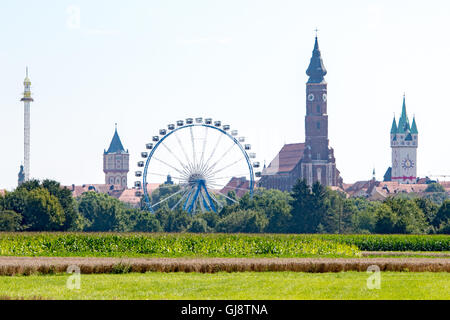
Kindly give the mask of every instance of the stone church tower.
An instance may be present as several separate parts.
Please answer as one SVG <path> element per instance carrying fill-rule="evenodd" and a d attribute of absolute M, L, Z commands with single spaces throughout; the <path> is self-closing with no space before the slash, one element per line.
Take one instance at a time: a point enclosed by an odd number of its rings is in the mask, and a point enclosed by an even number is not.
<path fill-rule="evenodd" d="M 394 117 L 390 134 L 390 141 L 392 152 L 392 162 L 391 181 L 395 181 L 406 184 L 414 184 L 417 180 L 417 158 L 418 136 L 418 132 L 415 117 L 413 117 L 412 125 L 410 125 L 406 110 L 405 97 L 403 97 L 403 103 L 401 116 L 397 125 L 395 117 Z"/>
<path fill-rule="evenodd" d="M 103 160 L 103 170 L 105 174 L 105 183 L 111 185 L 119 185 L 124 188 L 127 188 L 127 175 L 129 171 L 129 155 L 128 150 L 125 151 L 118 134 L 116 125 L 115 132 L 110 145 L 107 151 L 104 151 Z"/>
<path fill-rule="evenodd" d="M 306 72 L 309 77 L 306 87 L 306 105 L 305 128 L 305 149 L 302 160 L 301 175 L 310 185 L 317 181 L 326 186 L 335 186 L 339 185 L 339 173 L 336 169 L 336 166 L 333 149 L 329 148 L 328 131 L 327 98 L 327 84 L 324 77 L 327 73 L 322 60 L 318 44 L 318 40 L 316 35 L 313 53 L 309 66 Z"/>
<path fill-rule="evenodd" d="M 306 88 L 305 143 L 299 143 L 285 144 L 280 151 L 268 166 L 264 168 L 261 174 L 261 178 L 258 182 L 259 187 L 269 188 L 285 191 L 290 191 L 298 179 L 304 179 L 310 185 L 318 182 L 325 186 L 335 186 L 342 187 L 342 179 L 339 171 L 336 167 L 336 162 L 333 149 L 329 147 L 328 132 L 327 97 L 327 84 L 324 79 L 327 72 L 324 66 L 318 44 L 318 40 L 316 35 L 314 48 L 309 66 L 306 72 L 309 77 Z"/>

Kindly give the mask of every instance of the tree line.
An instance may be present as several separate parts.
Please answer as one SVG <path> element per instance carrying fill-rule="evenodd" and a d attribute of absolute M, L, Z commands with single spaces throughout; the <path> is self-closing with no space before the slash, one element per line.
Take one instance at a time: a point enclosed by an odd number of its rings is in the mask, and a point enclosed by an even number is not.
<path fill-rule="evenodd" d="M 450 198 L 436 186 L 429 186 L 435 191 L 430 193 L 428 197 L 419 197 L 407 194 L 390 197 L 383 201 L 369 201 L 364 198 L 346 198 L 344 194 L 316 183 L 310 187 L 303 179 L 298 181 L 291 192 L 259 188 L 254 191 L 253 198 L 246 194 L 235 203 L 226 200 L 217 212 L 200 212 L 191 214 L 180 209 L 170 210 L 172 204 L 168 201 L 156 210 L 154 214 L 146 210 L 144 205 L 139 208 L 134 208 L 106 194 L 89 191 L 74 199 L 70 190 L 51 180 L 33 180 L 24 183 L 14 190 L 0 197 L 0 231 L 76 231 L 99 232 L 107 231 L 126 232 L 190 232 L 261 233 L 329 233 L 430 234 L 439 233 L 450 234 Z M 163 185 L 152 194 L 156 199 L 176 192 L 178 185 Z M 228 198 L 236 198 L 231 191 Z"/>

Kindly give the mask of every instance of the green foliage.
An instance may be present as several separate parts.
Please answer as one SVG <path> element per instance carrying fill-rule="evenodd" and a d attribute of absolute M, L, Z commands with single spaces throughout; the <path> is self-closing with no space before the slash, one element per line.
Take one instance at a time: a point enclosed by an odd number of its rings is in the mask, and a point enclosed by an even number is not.
<path fill-rule="evenodd" d="M 376 217 L 375 210 L 382 204 L 379 202 L 371 202 L 361 198 L 354 199 L 347 199 L 355 206 L 356 210 L 351 217 L 352 232 L 357 233 L 361 233 L 366 234 L 375 232 Z"/>
<path fill-rule="evenodd" d="M 247 210 L 240 210 L 233 212 L 225 217 L 218 221 L 216 228 L 216 232 L 237 233 L 262 233 L 269 222 L 265 215 L 262 212 L 249 209 Z"/>
<path fill-rule="evenodd" d="M 326 201 L 327 193 L 327 189 L 317 182 L 311 187 L 308 186 L 305 180 L 300 180 L 293 186 L 292 195 L 293 200 L 291 201 L 292 211 L 291 232 L 298 233 L 313 233 L 324 230 L 323 224 L 327 215 L 327 206 Z M 321 228 L 318 227 L 322 224 Z"/>
<path fill-rule="evenodd" d="M 441 184 L 437 183 L 430 183 L 425 190 L 425 192 L 445 192 L 445 189 Z"/>
<path fill-rule="evenodd" d="M 211 228 L 208 227 L 207 221 L 201 218 L 197 217 L 193 219 L 190 225 L 187 230 L 188 232 L 195 233 L 204 233 L 211 232 Z"/>
<path fill-rule="evenodd" d="M 437 212 L 432 222 L 432 225 L 436 227 L 442 227 L 441 224 L 443 223 L 447 223 L 450 219 L 450 200 L 445 200 Z"/>
<path fill-rule="evenodd" d="M 86 222 L 84 227 L 84 231 L 116 231 L 119 227 L 119 223 L 118 219 L 124 209 L 124 205 L 120 201 L 105 194 L 90 191 L 82 194 L 78 199 L 79 203 L 78 208 L 80 213 Z"/>
<path fill-rule="evenodd" d="M 21 230 L 21 224 L 22 218 L 21 214 L 15 212 L 10 210 L 6 210 L 4 211 L 0 211 L 0 231 L 17 231 Z"/>
<path fill-rule="evenodd" d="M 165 232 L 181 232 L 186 231 L 190 224 L 192 220 L 192 216 L 187 213 L 187 212 L 180 209 L 171 210 L 166 207 L 162 207 L 156 211 L 156 217 Z"/>
<path fill-rule="evenodd" d="M 338 241 L 343 243 L 356 245 L 360 250 L 367 251 L 450 251 L 450 236 L 442 235 L 320 235 L 320 239 Z"/>
<path fill-rule="evenodd" d="M 48 190 L 40 187 L 26 192 L 28 192 L 26 200 L 26 207 L 22 213 L 23 217 L 23 222 L 28 231 L 53 231 L 60 230 L 65 221 L 64 210 L 56 197 L 50 194 Z"/>
<path fill-rule="evenodd" d="M 132 208 L 127 208 L 120 211 L 120 214 L 118 218 L 118 225 L 119 223 L 118 231 L 129 232 L 162 232 L 163 230 L 160 223 L 156 218 L 155 215 L 148 211 L 144 211 Z"/>
<path fill-rule="evenodd" d="M 2 233 L 0 237 L 0 255 L 29 256 L 94 256 L 101 257 L 124 256 L 179 257 L 187 256 L 202 257 L 300 257 L 305 256 L 358 257 L 362 254 L 355 245 L 342 243 L 334 240 L 325 240 L 320 237 L 312 237 L 297 235 L 275 235 L 271 234 L 259 235 L 231 234 L 189 234 L 185 233 L 167 234 L 131 234 L 117 233 L 113 234 L 79 233 Z"/>

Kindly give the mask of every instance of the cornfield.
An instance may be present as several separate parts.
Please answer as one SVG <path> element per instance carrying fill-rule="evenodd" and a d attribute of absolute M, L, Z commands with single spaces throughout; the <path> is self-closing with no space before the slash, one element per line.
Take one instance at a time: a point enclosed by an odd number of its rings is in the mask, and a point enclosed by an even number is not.
<path fill-rule="evenodd" d="M 360 257 L 361 253 L 356 245 L 340 242 L 335 239 L 323 239 L 316 237 L 297 235 L 276 235 L 272 234 L 260 235 L 234 234 L 141 234 L 107 233 L 0 233 L 0 256 L 59 256 L 102 257 L 247 257 Z"/>

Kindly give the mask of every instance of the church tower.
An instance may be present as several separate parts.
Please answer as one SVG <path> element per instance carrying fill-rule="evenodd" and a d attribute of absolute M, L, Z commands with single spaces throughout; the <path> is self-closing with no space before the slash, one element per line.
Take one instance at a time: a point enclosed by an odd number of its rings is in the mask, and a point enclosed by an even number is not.
<path fill-rule="evenodd" d="M 392 165 L 391 180 L 406 184 L 416 183 L 417 177 L 417 158 L 418 136 L 418 132 L 415 118 L 414 116 L 411 126 L 408 118 L 406 110 L 405 96 L 404 95 L 401 115 L 397 126 L 396 120 L 394 116 L 390 134 L 390 140 L 392 152 Z"/>
<path fill-rule="evenodd" d="M 327 72 L 323 63 L 319 48 L 317 35 L 316 34 L 314 48 L 308 69 L 306 73 L 309 77 L 306 87 L 306 106 L 305 129 L 305 151 L 303 157 L 302 172 L 302 176 L 310 185 L 317 181 L 326 186 L 337 186 L 339 182 L 338 177 L 339 174 L 336 169 L 335 160 L 332 148 L 329 148 L 328 131 L 327 98 L 327 84 L 324 78 Z"/>
<path fill-rule="evenodd" d="M 129 171 L 129 155 L 128 150 L 125 151 L 117 131 L 117 126 L 116 124 L 115 132 L 109 147 L 107 151 L 104 151 L 103 160 L 103 170 L 105 174 L 105 183 L 112 185 L 119 185 L 124 188 L 127 188 L 127 175 Z"/>

